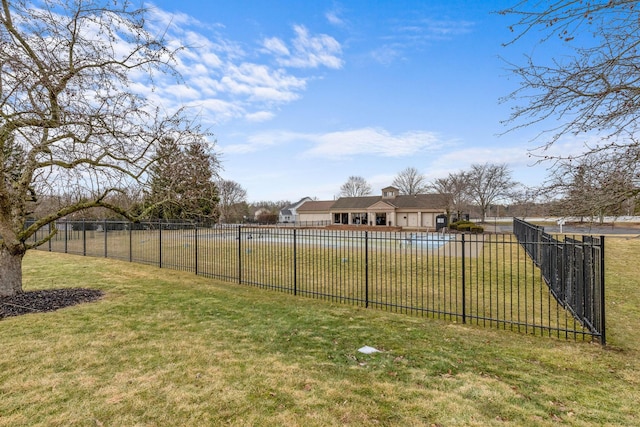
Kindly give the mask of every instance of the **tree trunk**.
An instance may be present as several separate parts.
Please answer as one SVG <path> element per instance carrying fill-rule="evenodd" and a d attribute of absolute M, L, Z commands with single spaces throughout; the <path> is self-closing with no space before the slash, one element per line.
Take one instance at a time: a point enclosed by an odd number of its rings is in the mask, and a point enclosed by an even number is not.
<path fill-rule="evenodd" d="M 22 292 L 22 262 L 24 254 L 23 252 L 13 254 L 6 248 L 2 247 L 0 250 L 0 296 L 11 296 Z"/>

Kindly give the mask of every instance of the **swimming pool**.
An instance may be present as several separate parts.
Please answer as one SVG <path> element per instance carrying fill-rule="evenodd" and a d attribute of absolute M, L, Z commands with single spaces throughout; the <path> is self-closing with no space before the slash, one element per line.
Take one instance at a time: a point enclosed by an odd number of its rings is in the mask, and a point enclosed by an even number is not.
<path fill-rule="evenodd" d="M 362 247 L 366 244 L 373 248 L 396 247 L 410 247 L 433 250 L 439 248 L 453 240 L 453 235 L 429 232 L 417 233 L 395 232 L 391 233 L 379 232 L 371 233 L 356 232 L 326 232 L 322 230 L 298 230 L 294 234 L 293 230 L 244 230 L 232 238 L 246 240 L 245 245 L 272 243 L 281 244 L 310 245 L 320 247 Z"/>

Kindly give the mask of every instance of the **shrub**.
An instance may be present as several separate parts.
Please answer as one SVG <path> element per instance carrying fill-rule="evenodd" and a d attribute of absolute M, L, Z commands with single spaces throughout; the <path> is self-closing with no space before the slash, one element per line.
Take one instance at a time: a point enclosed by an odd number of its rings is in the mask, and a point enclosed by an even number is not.
<path fill-rule="evenodd" d="M 477 225 L 473 224 L 475 225 L 471 226 L 469 231 L 472 233 L 474 233 L 479 234 L 484 232 L 484 227 Z"/>
<path fill-rule="evenodd" d="M 461 232 L 484 233 L 484 228 L 470 221 L 456 221 L 449 224 L 449 229 L 456 230 Z"/>

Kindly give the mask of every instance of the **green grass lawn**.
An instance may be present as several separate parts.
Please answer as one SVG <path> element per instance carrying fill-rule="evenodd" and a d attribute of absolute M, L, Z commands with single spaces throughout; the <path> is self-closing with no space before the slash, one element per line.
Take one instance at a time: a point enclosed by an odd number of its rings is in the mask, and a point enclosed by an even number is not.
<path fill-rule="evenodd" d="M 89 287 L 105 291 L 103 300 L 51 312 L 0 320 L 0 426 L 76 426 L 343 425 L 473 425 L 640 425 L 640 268 L 640 239 L 611 238 L 607 239 L 607 346 L 559 340 L 329 303 L 195 276 L 188 273 L 111 260 L 31 251 L 24 260 L 25 290 L 68 287 Z M 382 352 L 366 355 L 356 351 L 366 344 Z"/>

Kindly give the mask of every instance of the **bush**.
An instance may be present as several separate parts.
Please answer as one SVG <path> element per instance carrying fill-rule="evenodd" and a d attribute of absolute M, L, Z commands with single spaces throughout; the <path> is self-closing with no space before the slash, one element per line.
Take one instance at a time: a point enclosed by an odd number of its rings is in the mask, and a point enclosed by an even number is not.
<path fill-rule="evenodd" d="M 449 224 L 449 228 L 452 229 L 462 231 L 468 231 L 469 228 L 475 224 L 469 221 L 466 221 L 462 220 L 460 221 L 456 221 Z"/>
<path fill-rule="evenodd" d="M 474 233 L 479 234 L 484 232 L 484 227 L 477 225 L 473 225 L 470 229 L 469 231 L 472 233 Z"/>
<path fill-rule="evenodd" d="M 484 232 L 484 228 L 472 222 L 468 221 L 457 221 L 449 224 L 449 229 L 456 230 L 461 232 L 482 233 Z"/>

